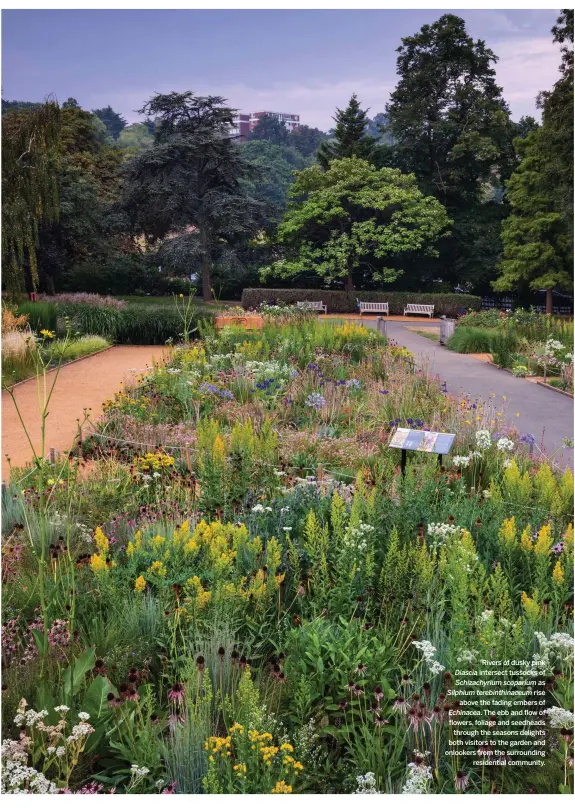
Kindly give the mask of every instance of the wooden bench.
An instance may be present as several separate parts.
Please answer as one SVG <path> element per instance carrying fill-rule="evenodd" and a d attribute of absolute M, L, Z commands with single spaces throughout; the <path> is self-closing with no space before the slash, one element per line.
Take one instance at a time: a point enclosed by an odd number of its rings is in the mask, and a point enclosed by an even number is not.
<path fill-rule="evenodd" d="M 312 311 L 322 311 L 325 315 L 327 312 L 327 306 L 321 301 L 301 301 L 296 303 L 296 308 L 306 309 Z"/>
<path fill-rule="evenodd" d="M 408 303 L 404 310 L 404 316 L 411 314 L 427 315 L 431 318 L 433 317 L 434 309 L 434 304 L 416 304 Z"/>
<path fill-rule="evenodd" d="M 357 300 L 357 302 L 360 312 L 360 316 L 363 316 L 363 313 L 381 313 L 389 316 L 389 304 L 386 302 L 369 302 Z"/>

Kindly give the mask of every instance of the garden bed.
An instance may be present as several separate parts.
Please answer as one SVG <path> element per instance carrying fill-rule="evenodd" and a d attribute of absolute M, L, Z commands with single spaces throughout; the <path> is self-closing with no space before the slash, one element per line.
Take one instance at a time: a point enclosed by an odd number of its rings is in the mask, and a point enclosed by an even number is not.
<path fill-rule="evenodd" d="M 483 659 L 541 661 L 546 711 L 570 710 L 573 681 L 572 634 L 573 476 L 530 452 L 536 438 L 506 427 L 504 412 L 491 402 L 451 395 L 445 384 L 417 369 L 410 353 L 361 325 L 313 319 L 279 323 L 268 319 L 259 331 L 231 326 L 175 349 L 168 362 L 136 380 L 105 403 L 103 412 L 71 456 L 17 470 L 3 494 L 4 657 L 3 734 L 10 754 L 25 756 L 47 780 L 46 791 L 139 793 L 413 793 L 415 767 L 424 771 L 426 792 L 456 793 L 465 777 L 467 792 L 482 793 L 482 769 L 472 748 L 447 756 L 461 705 L 446 695 Z M 410 451 L 405 476 L 400 473 L 400 450 L 388 447 L 397 426 L 456 434 L 454 445 L 439 467 L 436 456 Z M 553 756 L 562 740 L 554 719 L 541 729 L 547 754 L 536 776 L 554 794 L 564 786 L 563 761 Z M 503 794 L 527 790 L 531 775 L 523 769 L 493 767 L 489 789 Z M 59 764 L 43 726 L 60 721 L 66 738 L 75 738 L 74 754 Z M 36 724 L 30 748 L 22 749 L 21 726 Z M 521 725 L 502 744 L 502 751 L 521 738 Z"/>

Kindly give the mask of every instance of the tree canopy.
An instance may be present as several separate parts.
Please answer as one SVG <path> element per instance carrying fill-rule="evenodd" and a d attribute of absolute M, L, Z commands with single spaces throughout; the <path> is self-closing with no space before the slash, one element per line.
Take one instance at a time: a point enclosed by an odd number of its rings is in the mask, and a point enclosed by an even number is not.
<path fill-rule="evenodd" d="M 284 121 L 281 121 L 272 115 L 264 114 L 259 119 L 257 124 L 250 132 L 247 137 L 248 140 L 265 140 L 277 145 L 287 145 L 289 133 Z"/>
<path fill-rule="evenodd" d="M 190 271 L 201 266 L 202 290 L 205 301 L 212 299 L 212 277 L 214 266 L 227 255 L 234 254 L 237 246 L 253 235 L 262 224 L 264 205 L 248 195 L 244 182 L 255 177 L 256 170 L 229 135 L 235 112 L 225 105 L 225 100 L 217 96 L 200 97 L 189 91 L 182 93 L 156 94 L 139 112 L 159 119 L 152 145 L 135 155 L 126 165 L 124 192 L 124 207 L 129 214 L 134 228 L 154 241 L 166 239 L 162 249 L 171 261 L 187 261 Z"/>
<path fill-rule="evenodd" d="M 346 158 L 354 156 L 364 160 L 371 160 L 376 142 L 374 138 L 367 134 L 368 120 L 367 111 L 361 109 L 357 96 L 353 94 L 348 105 L 345 110 L 337 109 L 334 118 L 336 125 L 334 129 L 333 139 L 320 144 L 317 154 L 317 159 L 322 168 L 327 169 L 332 160 Z"/>
<path fill-rule="evenodd" d="M 127 121 L 118 113 L 114 111 L 109 104 L 107 107 L 99 109 L 93 110 L 93 113 L 104 123 L 113 139 L 118 141 L 120 134 L 127 124 Z"/>
<path fill-rule="evenodd" d="M 13 109 L 4 115 L 2 125 L 2 254 L 6 287 L 9 291 L 23 291 L 26 285 L 26 270 L 28 270 L 28 282 L 32 289 L 36 289 L 38 284 L 37 256 L 38 230 L 41 221 L 50 222 L 57 220 L 59 213 L 57 181 L 57 158 L 61 129 L 61 113 L 57 103 L 48 101 L 43 104 L 25 109 Z"/>
<path fill-rule="evenodd" d="M 434 253 L 433 243 L 448 229 L 448 218 L 443 206 L 432 197 L 425 197 L 418 188 L 414 177 L 390 168 L 377 169 L 369 163 L 354 156 L 332 161 L 324 172 L 318 164 L 298 173 L 290 191 L 291 204 L 277 231 L 279 239 L 286 249 L 289 257 L 274 264 L 271 271 L 283 277 L 291 277 L 312 269 L 326 281 L 343 280 L 347 289 L 353 289 L 356 284 L 377 281 L 389 282 L 395 280 L 401 272 L 393 265 L 404 252 Z"/>
<path fill-rule="evenodd" d="M 501 274 L 493 284 L 494 289 L 500 291 L 516 289 L 547 289 L 547 312 L 552 313 L 552 291 L 555 286 L 568 291 L 573 289 L 573 10 L 563 10 L 553 31 L 554 41 L 562 44 L 561 77 L 551 91 L 540 95 L 543 115 L 542 127 L 531 129 L 524 139 L 516 139 L 515 146 L 522 160 L 507 183 L 507 195 L 512 213 L 503 223 L 502 236 L 504 251 L 499 268 Z"/>

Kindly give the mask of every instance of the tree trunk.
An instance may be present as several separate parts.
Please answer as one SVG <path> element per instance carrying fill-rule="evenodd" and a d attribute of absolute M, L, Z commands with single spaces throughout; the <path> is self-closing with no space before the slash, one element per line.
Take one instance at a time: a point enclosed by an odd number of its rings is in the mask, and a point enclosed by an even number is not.
<path fill-rule="evenodd" d="M 202 293 L 204 302 L 209 302 L 213 300 L 212 290 L 211 275 L 212 266 L 208 235 L 205 226 L 201 225 L 199 228 L 200 234 L 200 239 L 202 247 Z"/>
<path fill-rule="evenodd" d="M 345 288 L 346 292 L 351 292 L 355 291 L 355 287 L 352 276 L 351 272 L 349 272 L 345 280 Z"/>
<path fill-rule="evenodd" d="M 549 288 L 546 291 L 546 314 L 553 315 L 553 290 Z"/>

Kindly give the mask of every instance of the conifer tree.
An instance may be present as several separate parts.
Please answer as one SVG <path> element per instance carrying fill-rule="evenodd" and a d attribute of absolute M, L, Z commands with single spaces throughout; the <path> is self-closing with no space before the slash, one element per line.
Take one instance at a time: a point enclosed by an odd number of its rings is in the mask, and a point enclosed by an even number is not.
<path fill-rule="evenodd" d="M 321 143 L 317 153 L 317 160 L 325 171 L 332 160 L 356 156 L 360 159 L 370 161 L 377 141 L 366 133 L 369 122 L 367 115 L 368 110 L 362 110 L 356 95 L 354 92 L 346 109 L 344 110 L 337 109 L 333 119 L 336 123 L 333 140 Z"/>

